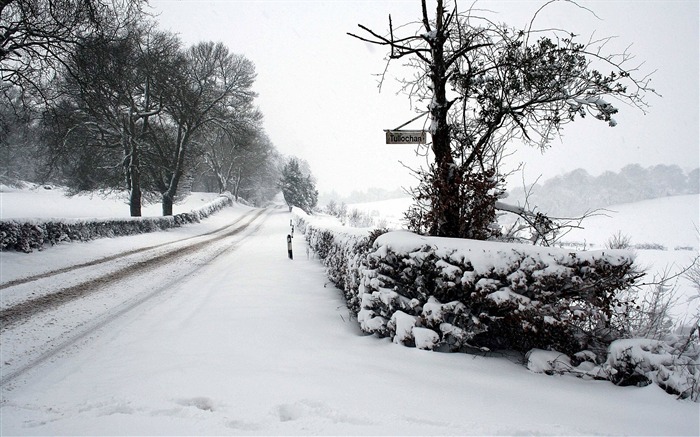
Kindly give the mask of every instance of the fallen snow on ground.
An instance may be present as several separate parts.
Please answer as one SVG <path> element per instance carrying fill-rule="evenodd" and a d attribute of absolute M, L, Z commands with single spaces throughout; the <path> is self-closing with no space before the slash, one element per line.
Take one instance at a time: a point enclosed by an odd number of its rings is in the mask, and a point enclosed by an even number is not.
<path fill-rule="evenodd" d="M 393 229 L 401 229 L 404 225 L 404 214 L 412 204 L 412 199 L 409 197 L 400 198 L 381 201 L 348 204 L 348 210 L 356 209 L 365 213 L 376 219 L 383 219 L 387 227 Z"/>
<path fill-rule="evenodd" d="M 631 237 L 632 244 L 656 243 L 665 246 L 670 250 L 679 247 L 692 247 L 697 251 L 700 246 L 699 238 L 700 234 L 700 194 L 660 198 L 631 203 L 610 206 L 584 221 L 581 229 L 575 229 L 563 237 L 562 241 L 585 243 L 589 249 L 603 249 L 608 239 L 619 231 Z M 390 227 L 399 228 L 403 225 L 403 215 L 413 203 L 410 197 L 383 201 L 349 204 L 347 209 L 357 209 L 371 215 L 386 219 Z"/>
<path fill-rule="evenodd" d="M 172 286 L 171 291 L 111 322 L 60 356 L 36 368 L 9 389 L 3 388 L 0 409 L 0 435 L 323 435 L 515 435 L 700 435 L 700 413 L 695 403 L 676 400 L 656 386 L 619 388 L 607 382 L 536 374 L 508 358 L 428 352 L 396 345 L 387 340 L 360 335 L 356 322 L 349 317 L 340 292 L 327 283 L 322 266 L 313 256 L 307 259 L 305 242 L 299 235 L 293 240 L 294 260 L 287 259 L 286 245 L 290 216 L 285 207 L 272 213 L 259 231 L 246 238 L 234 248 Z M 226 209 L 202 223 L 160 233 L 82 243 L 63 244 L 32 254 L 0 253 L 2 283 L 9 271 L 14 277 L 76 263 L 122 249 L 146 246 L 183 234 L 202 233 L 241 216 L 247 209 L 241 206 Z"/>
<path fill-rule="evenodd" d="M 603 215 L 592 217 L 583 222 L 583 229 L 575 229 L 562 239 L 569 241 L 586 242 L 594 248 L 604 247 L 609 238 L 618 232 L 630 236 L 632 244 L 656 243 L 665 246 L 671 251 L 678 247 L 692 247 L 696 253 L 700 245 L 699 241 L 700 233 L 700 195 L 696 194 L 660 198 L 607 207 Z"/>

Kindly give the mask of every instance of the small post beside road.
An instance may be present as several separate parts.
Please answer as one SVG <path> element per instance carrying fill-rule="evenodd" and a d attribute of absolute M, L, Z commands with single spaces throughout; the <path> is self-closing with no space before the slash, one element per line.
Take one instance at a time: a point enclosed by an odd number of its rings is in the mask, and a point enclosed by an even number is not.
<path fill-rule="evenodd" d="M 292 242 L 292 236 L 288 234 L 287 237 L 287 241 L 288 255 L 289 259 L 293 259 Z"/>

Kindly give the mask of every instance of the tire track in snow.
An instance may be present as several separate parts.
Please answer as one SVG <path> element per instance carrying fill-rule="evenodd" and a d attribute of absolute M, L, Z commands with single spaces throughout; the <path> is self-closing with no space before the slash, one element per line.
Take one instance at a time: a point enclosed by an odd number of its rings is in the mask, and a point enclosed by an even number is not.
<path fill-rule="evenodd" d="M 252 234 L 258 232 L 272 211 L 268 208 L 257 212 L 251 220 L 244 224 L 207 240 L 193 244 L 182 250 L 177 249 L 143 262 L 138 263 L 138 270 L 122 276 L 111 274 L 72 288 L 85 286 L 85 290 L 78 291 L 61 302 L 55 303 L 47 302 L 42 310 L 47 310 L 86 295 L 101 285 L 112 283 L 120 283 L 126 280 L 135 279 L 146 270 L 169 264 L 187 255 L 202 250 L 210 243 L 222 242 L 227 238 L 235 236 L 247 230 L 251 224 L 256 223 L 243 237 L 232 244 L 225 244 L 203 257 L 202 262 L 180 275 L 174 275 L 165 283 L 152 290 L 139 294 L 112 308 L 106 312 L 89 320 L 81 322 L 67 334 L 50 340 L 41 346 L 41 350 L 12 369 L 3 368 L 0 377 L 0 386 L 5 388 L 19 377 L 40 365 L 54 358 L 71 346 L 87 339 L 98 330 L 167 291 L 184 278 L 191 275 L 207 263 L 226 253 L 237 249 L 239 243 Z M 8 328 L 13 329 L 5 321 L 3 315 L 0 331 L 4 331 Z M 51 294 L 59 300 L 64 299 L 63 295 Z M 24 319 L 39 311 L 30 310 L 31 314 L 25 314 Z M 262 220 L 256 220 L 264 213 Z M 230 228 L 229 226 L 214 232 Z M 0 363 L 4 366 L 9 363 Z M 203 234 L 209 235 L 214 233 Z"/>
<path fill-rule="evenodd" d="M 214 241 L 235 235 L 246 229 L 253 222 L 266 210 L 260 210 L 254 214 L 252 218 L 242 225 L 237 227 L 233 227 L 249 214 L 245 215 L 232 224 L 214 231 L 202 235 L 179 240 L 177 242 L 214 235 L 213 237 L 184 247 L 175 247 L 159 255 L 128 265 L 117 270 L 70 287 L 60 289 L 28 300 L 22 301 L 8 308 L 0 310 L 0 330 L 4 330 L 21 320 L 28 318 L 37 313 L 60 305 L 64 303 L 84 296 L 97 290 L 104 285 L 133 276 L 198 251 Z M 176 243 L 172 242 L 120 254 L 112 259 L 123 258 L 132 254 L 144 252 L 159 247 Z M 47 277 L 68 273 L 78 268 L 68 268 Z M 104 258 L 97 261 L 106 262 Z"/>

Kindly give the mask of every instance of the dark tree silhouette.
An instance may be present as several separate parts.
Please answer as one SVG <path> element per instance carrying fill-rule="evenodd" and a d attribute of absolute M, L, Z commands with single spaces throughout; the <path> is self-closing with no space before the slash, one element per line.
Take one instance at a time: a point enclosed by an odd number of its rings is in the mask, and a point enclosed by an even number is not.
<path fill-rule="evenodd" d="M 297 207 L 310 214 L 317 203 L 318 193 L 315 187 L 315 183 L 310 173 L 305 175 L 301 168 L 299 160 L 295 158 L 291 158 L 283 167 L 280 182 L 280 186 L 285 200 L 291 211 L 292 207 Z"/>
<path fill-rule="evenodd" d="M 103 38 L 110 39 L 118 36 L 122 30 L 138 21 L 143 15 L 143 6 L 146 0 L 0 0 L 0 75 L 2 79 L 0 91 L 4 93 L 11 86 L 16 86 L 25 91 L 35 92 L 46 98 L 47 82 L 65 59 L 87 35 L 98 35 Z"/>

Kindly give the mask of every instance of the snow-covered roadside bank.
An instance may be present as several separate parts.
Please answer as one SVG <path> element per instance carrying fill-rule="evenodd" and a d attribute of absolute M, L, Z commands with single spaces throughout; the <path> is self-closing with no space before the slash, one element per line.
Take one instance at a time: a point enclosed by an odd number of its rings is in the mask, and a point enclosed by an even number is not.
<path fill-rule="evenodd" d="M 282 210 L 269 217 L 262 229 L 242 241 L 235 250 L 226 253 L 137 311 L 113 321 L 72 353 L 41 368 L 34 378 L 2 394 L 0 434 L 47 435 L 120 435 L 283 434 L 422 434 L 507 435 L 511 434 L 582 435 L 698 435 L 700 419 L 696 403 L 676 401 L 656 386 L 619 388 L 608 383 L 534 374 L 507 359 L 428 352 L 399 346 L 358 333 L 356 322 L 348 319 L 341 293 L 326 282 L 322 266 L 314 259 L 307 259 L 303 238 L 294 238 L 295 260 L 287 260 L 285 241 L 290 215 Z"/>

